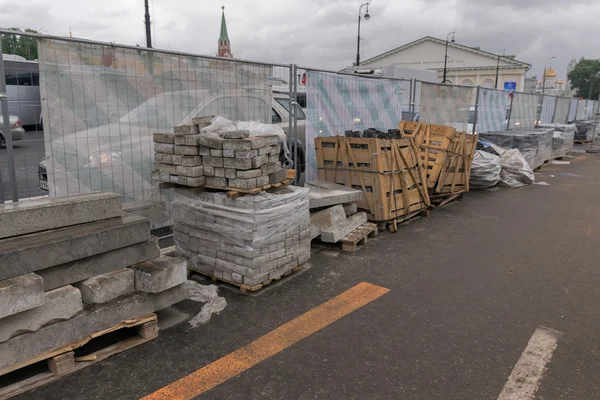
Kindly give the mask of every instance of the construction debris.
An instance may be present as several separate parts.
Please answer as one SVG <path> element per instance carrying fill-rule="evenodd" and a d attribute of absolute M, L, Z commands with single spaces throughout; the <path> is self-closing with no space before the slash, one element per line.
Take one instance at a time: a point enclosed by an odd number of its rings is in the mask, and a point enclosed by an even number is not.
<path fill-rule="evenodd" d="M 357 202 L 363 200 L 363 194 L 361 190 L 355 189 L 331 182 L 320 180 L 318 181 L 306 182 L 305 187 L 310 188 L 309 197 L 309 205 L 310 209 L 332 206 L 339 204 Z"/>

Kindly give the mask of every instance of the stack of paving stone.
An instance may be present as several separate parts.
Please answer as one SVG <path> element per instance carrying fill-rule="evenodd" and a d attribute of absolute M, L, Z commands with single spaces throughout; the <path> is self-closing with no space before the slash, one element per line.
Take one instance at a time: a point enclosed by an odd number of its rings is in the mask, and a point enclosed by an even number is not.
<path fill-rule="evenodd" d="M 155 164 L 154 179 L 164 183 L 171 183 L 194 188 L 206 186 L 223 189 L 239 189 L 250 190 L 285 180 L 286 174 L 279 161 L 281 136 L 275 134 L 271 135 L 252 136 L 250 131 L 242 129 L 214 131 L 210 129 L 212 117 L 194 118 L 191 125 L 176 126 L 173 133 L 155 133 L 153 137 L 155 154 Z"/>
<path fill-rule="evenodd" d="M 151 239 L 149 220 L 145 217 L 123 214 L 120 196 L 112 193 L 92 193 L 66 197 L 0 205 L 0 317 L 0 375 L 18 365 L 27 365 L 34 359 L 43 360 L 44 356 L 98 332 L 108 329 L 124 321 L 146 315 L 177 303 L 185 298 L 184 282 L 187 278 L 185 260 L 162 257 L 155 241 Z"/>
<path fill-rule="evenodd" d="M 252 194 L 230 198 L 223 192 L 205 192 L 201 190 L 180 188 L 176 189 L 172 210 L 172 216 L 174 223 L 174 239 L 179 255 L 187 259 L 189 268 L 197 271 L 235 284 L 253 286 L 281 277 L 307 261 L 310 256 L 310 221 L 308 189 L 292 186 L 288 186 Z"/>

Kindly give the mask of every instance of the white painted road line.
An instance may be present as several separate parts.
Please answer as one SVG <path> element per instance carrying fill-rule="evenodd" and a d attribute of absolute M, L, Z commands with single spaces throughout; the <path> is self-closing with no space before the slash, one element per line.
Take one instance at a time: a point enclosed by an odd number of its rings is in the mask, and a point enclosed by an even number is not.
<path fill-rule="evenodd" d="M 551 360 L 553 353 L 557 346 L 557 342 L 562 333 L 545 327 L 538 327 L 535 331 L 530 339 L 528 344 L 514 368 L 499 396 L 497 400 L 533 400 L 546 366 Z"/>

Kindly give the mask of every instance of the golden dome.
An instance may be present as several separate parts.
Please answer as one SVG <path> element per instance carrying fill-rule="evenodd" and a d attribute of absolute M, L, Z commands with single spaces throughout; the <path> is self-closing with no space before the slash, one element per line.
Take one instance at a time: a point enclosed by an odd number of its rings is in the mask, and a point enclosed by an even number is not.
<path fill-rule="evenodd" d="M 555 71 L 553 70 L 551 66 L 546 70 L 546 72 L 545 76 L 548 77 L 556 77 L 557 75 Z"/>

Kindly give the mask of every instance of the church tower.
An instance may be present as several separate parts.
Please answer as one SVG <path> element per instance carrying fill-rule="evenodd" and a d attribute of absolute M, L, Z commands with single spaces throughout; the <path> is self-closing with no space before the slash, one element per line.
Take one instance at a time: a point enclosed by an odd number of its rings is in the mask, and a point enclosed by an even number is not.
<path fill-rule="evenodd" d="M 231 50 L 230 41 L 228 36 L 226 22 L 224 12 L 224 6 L 222 6 L 222 19 L 221 23 L 220 36 L 218 42 L 218 52 L 216 56 L 226 58 L 233 58 Z"/>

